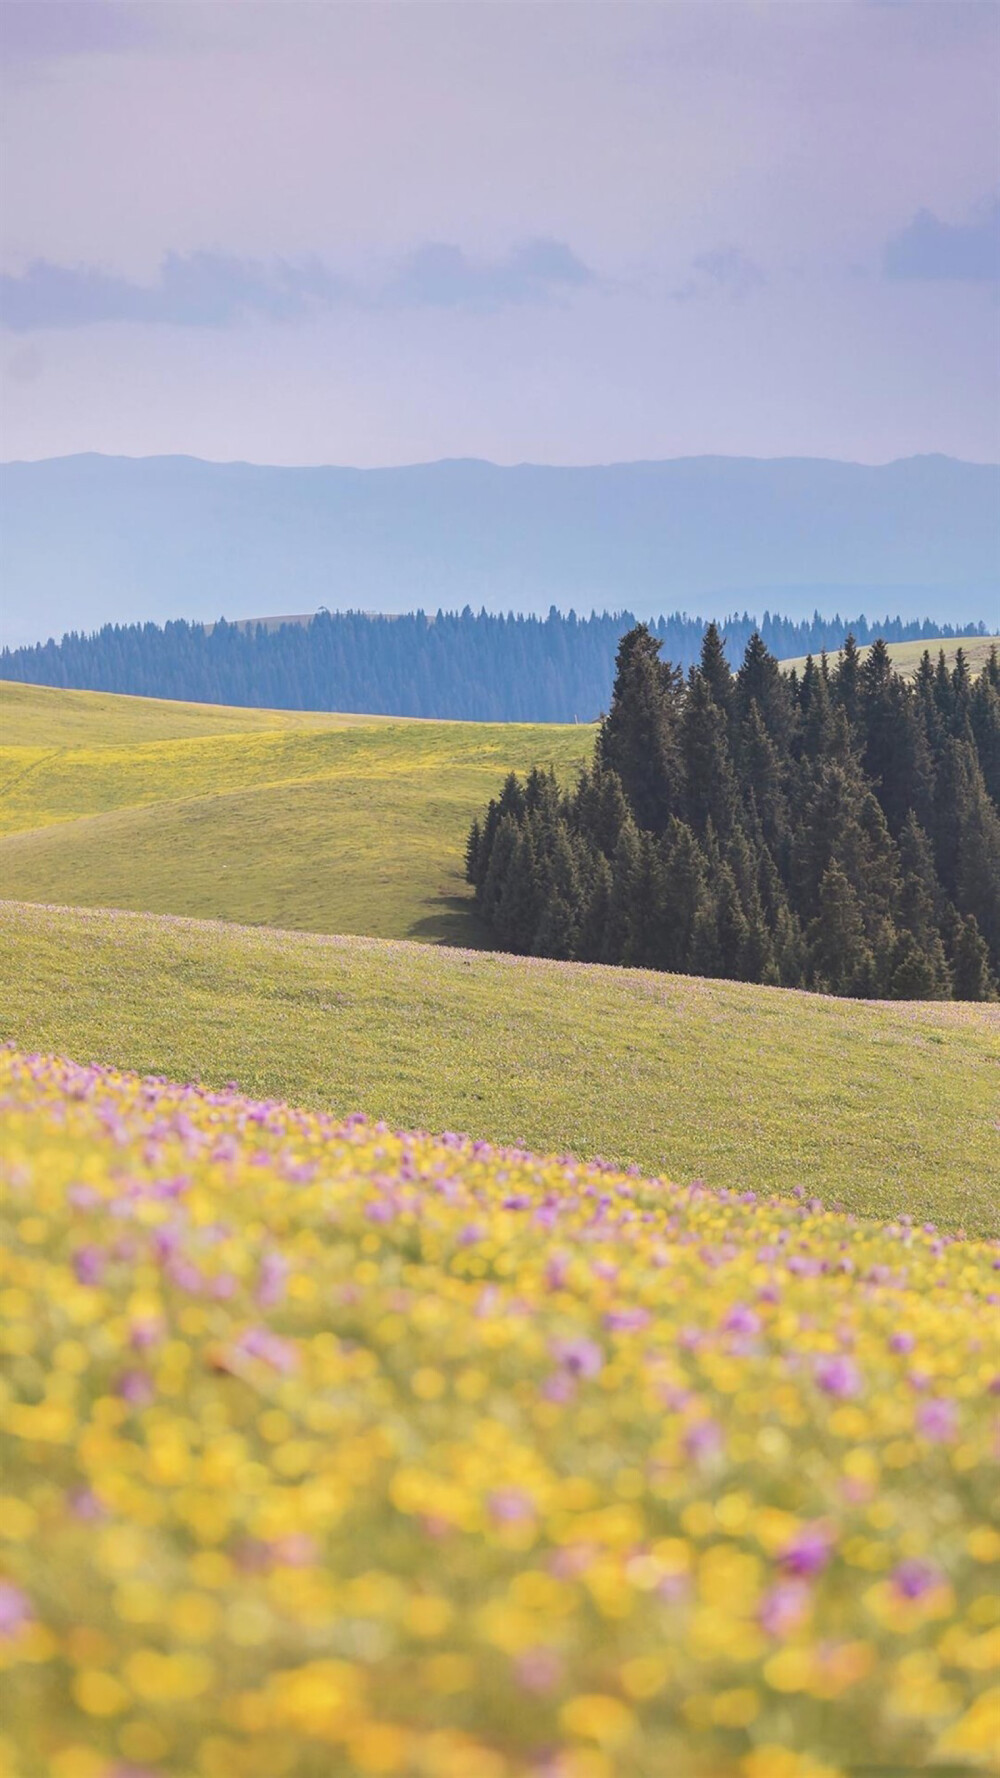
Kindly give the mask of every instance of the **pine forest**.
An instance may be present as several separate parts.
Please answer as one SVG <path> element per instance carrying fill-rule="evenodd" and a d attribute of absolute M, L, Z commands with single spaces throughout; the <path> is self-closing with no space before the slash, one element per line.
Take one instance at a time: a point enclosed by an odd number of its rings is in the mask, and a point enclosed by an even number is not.
<path fill-rule="evenodd" d="M 542 956 L 630 965 L 873 998 L 985 1000 L 995 997 L 1000 969 L 1000 666 L 995 648 L 975 680 L 960 648 L 953 669 L 926 653 L 912 683 L 897 675 L 881 638 L 863 660 L 852 635 L 834 662 L 809 657 L 802 673 L 783 673 L 758 632 L 751 636 L 734 675 L 718 626 L 707 626 L 698 663 L 687 673 L 661 657 L 661 640 L 639 623 L 620 641 L 611 707 L 601 723 L 592 765 L 570 789 L 536 768 L 523 782 L 512 774 L 468 835 L 467 870 L 481 916 L 500 949 Z"/>

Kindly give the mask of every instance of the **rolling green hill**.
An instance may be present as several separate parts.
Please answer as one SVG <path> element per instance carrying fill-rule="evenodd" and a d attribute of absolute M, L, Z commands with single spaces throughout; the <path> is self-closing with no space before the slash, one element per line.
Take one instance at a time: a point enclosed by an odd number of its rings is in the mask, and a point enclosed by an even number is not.
<path fill-rule="evenodd" d="M 20 1045 L 215 1085 L 234 1078 L 245 1091 L 344 1113 L 357 1108 L 398 1125 L 466 1130 L 484 1138 L 637 1163 L 646 1171 L 761 1192 L 797 1188 L 868 1214 L 907 1213 L 984 1234 L 998 1229 L 1000 1008 L 949 1003 L 861 1003 L 750 985 L 365 939 L 296 934 L 150 916 L 0 903 L 3 955 L 0 1029 Z"/>
<path fill-rule="evenodd" d="M 954 666 L 957 648 L 963 648 L 972 676 L 978 676 L 988 660 L 991 648 L 1000 648 L 1000 636 L 970 637 L 958 640 L 952 638 L 932 639 L 888 644 L 888 651 L 897 671 L 905 678 L 912 678 L 916 673 L 925 650 L 930 652 L 932 660 L 936 663 L 939 651 L 943 648 L 949 669 Z M 806 656 L 783 660 L 779 664 L 785 672 L 795 669 L 801 674 L 806 662 Z M 866 646 L 859 651 L 863 659 L 870 649 Z"/>
<path fill-rule="evenodd" d="M 507 771 L 551 762 L 565 779 L 592 753 L 593 731 L 584 726 L 468 724 L 220 708 L 8 684 L 3 687 L 0 759 L 0 879 L 6 894 L 30 900 L 213 917 L 289 928 L 478 943 L 480 938 L 464 881 L 463 851 L 469 824 Z"/>

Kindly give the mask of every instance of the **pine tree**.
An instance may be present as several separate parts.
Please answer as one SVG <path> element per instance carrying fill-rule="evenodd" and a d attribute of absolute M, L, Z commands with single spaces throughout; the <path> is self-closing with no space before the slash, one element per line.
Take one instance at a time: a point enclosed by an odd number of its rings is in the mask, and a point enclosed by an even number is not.
<path fill-rule="evenodd" d="M 921 1000 L 949 998 L 953 981 L 939 936 L 935 933 L 931 950 L 924 947 L 907 931 L 900 934 L 894 949 L 888 994 L 893 999 Z"/>
<path fill-rule="evenodd" d="M 706 685 L 713 701 L 728 718 L 733 704 L 734 681 L 718 626 L 712 621 L 706 628 L 703 640 L 699 665 L 700 674 Z"/>
<path fill-rule="evenodd" d="M 961 921 L 953 959 L 953 992 L 955 1000 L 968 1001 L 983 1001 L 994 998 L 994 984 L 991 977 L 988 948 L 980 933 L 974 916 L 970 914 Z"/>
<path fill-rule="evenodd" d="M 505 889 L 508 875 L 517 851 L 519 832 L 517 821 L 511 813 L 504 813 L 499 819 L 479 900 L 480 913 L 488 925 L 494 925 Z"/>
<path fill-rule="evenodd" d="M 590 868 L 584 886 L 583 910 L 578 941 L 578 954 L 583 960 L 595 962 L 611 962 L 617 959 L 608 954 L 608 926 L 612 887 L 612 868 L 607 858 L 602 851 L 595 851 L 590 860 Z"/>
<path fill-rule="evenodd" d="M 518 831 L 516 844 L 501 887 L 494 918 L 495 930 L 505 949 L 520 953 L 531 953 L 542 911 L 545 892 L 545 883 L 538 863 L 531 826 L 526 822 Z"/>
<path fill-rule="evenodd" d="M 811 965 L 816 982 L 835 994 L 865 994 L 874 975 L 874 959 L 866 938 L 861 909 L 855 891 L 839 864 L 833 859 L 824 873 L 819 889 L 817 914 L 808 931 Z"/>
<path fill-rule="evenodd" d="M 752 703 L 757 703 L 765 729 L 781 750 L 787 747 L 795 724 L 796 713 L 794 696 L 775 659 L 765 647 L 759 631 L 755 631 L 748 642 L 735 684 L 735 697 L 737 712 L 741 721 L 745 721 Z"/>
<path fill-rule="evenodd" d="M 830 750 L 834 719 L 833 705 L 827 676 L 816 671 L 808 699 L 803 708 L 802 735 L 802 752 L 805 757 L 814 760 L 827 754 Z"/>
<path fill-rule="evenodd" d="M 698 671 L 692 671 L 680 726 L 680 749 L 685 779 L 684 816 L 696 833 L 703 835 L 709 820 L 723 839 L 728 838 L 738 814 L 738 789 L 729 749 L 725 714 L 712 697 L 707 683 Z"/>
<path fill-rule="evenodd" d="M 740 749 L 740 770 L 743 783 L 751 785 L 764 839 L 776 857 L 782 851 L 788 834 L 788 802 L 783 780 L 784 776 L 781 757 L 765 726 L 757 703 L 753 699 L 741 726 Z"/>
<path fill-rule="evenodd" d="M 717 875 L 715 901 L 715 920 L 719 959 L 719 974 L 730 979 L 740 979 L 742 966 L 750 938 L 750 929 L 742 907 L 734 874 L 729 863 L 723 863 Z"/>
<path fill-rule="evenodd" d="M 678 688 L 677 673 L 658 657 L 661 644 L 641 623 L 623 637 L 619 647 L 611 708 L 600 729 L 599 751 L 602 764 L 617 772 L 638 826 L 660 832 L 677 806 L 681 788 L 681 774 L 677 752 L 674 704 Z"/>
<path fill-rule="evenodd" d="M 984 670 L 976 683 L 969 701 L 969 715 L 970 725 L 985 786 L 995 806 L 1000 810 L 1000 692 Z"/>
<path fill-rule="evenodd" d="M 562 960 L 572 960 L 576 954 L 579 926 L 576 914 L 558 893 L 552 893 L 547 900 L 538 925 L 533 947 L 533 954 Z"/>
<path fill-rule="evenodd" d="M 853 730 L 858 722 L 860 699 L 861 656 L 853 633 L 848 633 L 839 656 L 836 670 L 832 677 L 832 683 L 838 703 L 845 713 L 849 727 Z"/>
<path fill-rule="evenodd" d="M 671 822 L 661 842 L 661 858 L 664 887 L 662 939 L 662 967 L 681 972 L 690 965 L 696 930 L 713 914 L 707 888 L 707 866 L 705 856 L 691 828 L 675 818 Z"/>
<path fill-rule="evenodd" d="M 478 880 L 478 864 L 482 843 L 482 836 L 478 818 L 475 818 L 470 829 L 465 850 L 465 880 L 472 884 L 476 884 Z"/>
<path fill-rule="evenodd" d="M 641 848 L 639 831 L 630 817 L 622 826 L 612 863 L 612 878 L 608 909 L 606 938 L 609 960 L 623 961 L 626 955 L 632 929 L 633 912 L 641 882 Z"/>

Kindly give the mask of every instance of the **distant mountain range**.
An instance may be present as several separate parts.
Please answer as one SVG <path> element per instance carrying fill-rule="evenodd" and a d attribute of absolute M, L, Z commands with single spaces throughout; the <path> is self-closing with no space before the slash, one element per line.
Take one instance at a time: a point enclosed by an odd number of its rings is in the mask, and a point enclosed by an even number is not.
<path fill-rule="evenodd" d="M 3 591 L 0 639 L 11 646 L 118 621 L 232 618 L 318 609 L 396 612 L 485 606 L 490 610 L 629 609 L 641 617 L 680 607 L 698 615 L 770 609 L 791 617 L 864 611 L 996 627 L 1000 608 L 1000 466 L 970 464 L 935 454 L 874 467 L 819 459 L 691 458 L 571 469 L 455 460 L 392 469 L 290 468 L 215 463 L 188 457 L 116 458 L 90 454 L 0 466 L 0 574 Z"/>

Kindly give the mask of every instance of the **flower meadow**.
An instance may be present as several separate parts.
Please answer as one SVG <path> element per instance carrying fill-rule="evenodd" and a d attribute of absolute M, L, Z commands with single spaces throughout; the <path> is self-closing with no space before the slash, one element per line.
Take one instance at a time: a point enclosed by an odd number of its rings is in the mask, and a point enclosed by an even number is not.
<path fill-rule="evenodd" d="M 826 1778 L 858 1770 L 993 1769 L 1000 1730 L 1000 1532 L 992 1525 L 1000 1402 L 1000 1248 L 901 1223 L 885 1227 L 826 1209 L 806 1192 L 787 1201 L 646 1179 L 626 1170 L 325 1115 L 7 1049 L 0 1056 L 5 1234 L 0 1301 L 5 1356 L 0 1531 L 0 1767 L 23 1778 L 337 1778 Z"/>

